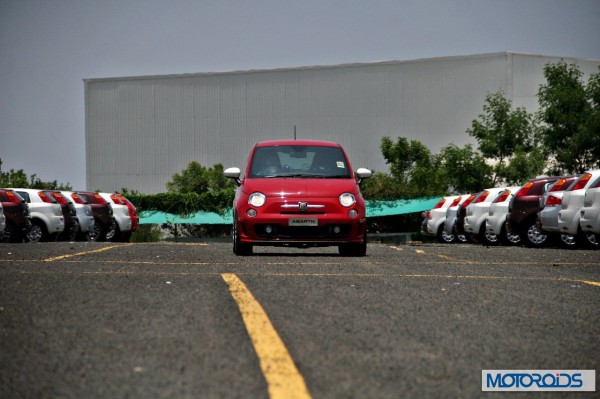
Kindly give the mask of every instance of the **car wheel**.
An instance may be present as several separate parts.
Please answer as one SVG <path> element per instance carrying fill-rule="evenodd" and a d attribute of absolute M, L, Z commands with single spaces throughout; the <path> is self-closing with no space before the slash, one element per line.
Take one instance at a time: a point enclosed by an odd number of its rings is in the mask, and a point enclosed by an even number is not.
<path fill-rule="evenodd" d="M 115 221 L 112 228 L 107 231 L 106 236 L 106 241 L 119 241 L 120 234 L 120 230 L 116 222 Z"/>
<path fill-rule="evenodd" d="M 48 235 L 47 230 L 45 224 L 41 221 L 36 219 L 32 221 L 32 226 L 30 231 L 26 234 L 25 239 L 26 242 L 36 243 L 45 241 L 48 239 Z"/>
<path fill-rule="evenodd" d="M 569 234 L 559 234 L 559 242 L 561 247 L 572 249 L 577 247 L 578 245 L 578 240 L 576 236 Z"/>
<path fill-rule="evenodd" d="M 600 246 L 600 244 L 598 240 L 598 236 L 596 234 L 589 232 L 582 232 L 580 229 L 578 236 L 578 241 L 582 243 L 583 246 L 589 249 L 598 249 Z"/>
<path fill-rule="evenodd" d="M 344 256 L 361 257 L 366 255 L 367 243 L 367 238 L 366 233 L 363 242 L 359 244 L 342 244 L 338 246 L 339 255 Z"/>
<path fill-rule="evenodd" d="M 539 230 L 534 220 L 525 225 L 526 226 L 521 235 L 521 239 L 525 244 L 526 246 L 533 247 L 544 247 L 547 243 L 548 239 L 548 235 Z"/>
<path fill-rule="evenodd" d="M 105 229 L 102 224 L 97 221 L 96 222 L 93 227 L 93 228 L 88 231 L 85 236 L 87 241 L 103 241 L 105 238 L 106 232 L 105 234 Z"/>
<path fill-rule="evenodd" d="M 443 243 L 451 243 L 455 241 L 457 237 L 453 234 L 449 233 L 446 232 L 443 223 L 439 228 L 437 234 L 437 236 L 438 242 Z"/>
<path fill-rule="evenodd" d="M 516 245 L 520 244 L 521 240 L 521 237 L 517 234 L 509 233 L 506 228 L 506 224 L 505 222 L 501 230 L 500 237 L 502 244 L 507 245 Z"/>
<path fill-rule="evenodd" d="M 478 238 L 482 245 L 494 246 L 499 244 L 499 239 L 497 235 L 493 233 L 490 233 L 486 231 L 486 226 L 482 225 L 480 229 L 480 232 Z"/>
<path fill-rule="evenodd" d="M 245 244 L 240 242 L 240 239 L 238 227 L 235 215 L 234 214 L 234 219 L 232 231 L 233 250 L 234 254 L 240 256 L 244 256 L 251 255 L 253 251 L 253 246 L 250 244 Z"/>

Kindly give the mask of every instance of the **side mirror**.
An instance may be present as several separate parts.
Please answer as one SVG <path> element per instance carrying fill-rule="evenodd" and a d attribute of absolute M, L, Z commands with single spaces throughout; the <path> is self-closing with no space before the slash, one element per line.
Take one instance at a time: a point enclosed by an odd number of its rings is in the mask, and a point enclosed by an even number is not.
<path fill-rule="evenodd" d="M 372 174 L 371 170 L 364 168 L 360 168 L 356 170 L 355 174 L 358 178 L 358 184 L 360 185 L 362 182 L 362 180 L 368 178 L 372 176 Z"/>
<path fill-rule="evenodd" d="M 241 183 L 240 176 L 241 172 L 239 168 L 235 167 L 232 167 L 227 169 L 223 172 L 226 177 L 235 179 L 238 185 L 242 184 Z"/>

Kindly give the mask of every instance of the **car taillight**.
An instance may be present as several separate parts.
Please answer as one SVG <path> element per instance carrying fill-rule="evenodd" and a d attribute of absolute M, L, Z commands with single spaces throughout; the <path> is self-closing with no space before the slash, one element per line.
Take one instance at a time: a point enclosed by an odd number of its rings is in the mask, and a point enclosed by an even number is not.
<path fill-rule="evenodd" d="M 68 203 L 66 199 L 60 193 L 56 192 L 51 192 L 52 196 L 56 199 L 59 204 L 63 205 L 67 205 Z"/>
<path fill-rule="evenodd" d="M 11 191 L 7 191 L 6 194 L 9 200 L 9 202 L 17 203 L 21 203 L 20 199 L 12 192 Z"/>
<path fill-rule="evenodd" d="M 510 190 L 506 190 L 500 194 L 493 202 L 496 203 L 500 203 L 505 201 L 509 196 L 511 192 Z"/>
<path fill-rule="evenodd" d="M 462 206 L 466 208 L 473 200 L 475 197 L 475 195 L 470 195 L 465 201 Z"/>
<path fill-rule="evenodd" d="M 98 202 L 96 203 L 103 204 L 101 205 L 107 204 L 106 200 L 104 200 L 104 198 L 99 194 L 95 194 L 94 196 Z"/>
<path fill-rule="evenodd" d="M 444 199 L 443 197 L 434 207 L 433 209 L 437 209 L 441 208 L 446 201 L 445 197 Z"/>
<path fill-rule="evenodd" d="M 125 205 L 115 194 L 111 194 L 110 197 L 114 204 L 121 205 Z"/>
<path fill-rule="evenodd" d="M 84 203 L 83 201 L 77 194 L 73 193 L 72 192 L 71 196 L 74 202 L 77 204 L 83 205 Z"/>
<path fill-rule="evenodd" d="M 429 211 L 428 210 L 425 214 L 425 219 L 431 219 L 431 212 Z"/>
<path fill-rule="evenodd" d="M 484 202 L 488 195 L 489 195 L 489 191 L 484 191 L 477 199 L 475 203 L 479 203 Z"/>
<path fill-rule="evenodd" d="M 517 192 L 516 197 L 519 197 L 526 196 L 530 190 L 533 185 L 533 183 L 532 182 L 528 182 Z"/>
<path fill-rule="evenodd" d="M 562 199 L 554 196 L 548 196 L 545 206 L 548 207 L 556 206 L 560 206 L 562 202 Z"/>
<path fill-rule="evenodd" d="M 586 173 L 580 178 L 570 191 L 573 191 L 585 188 L 585 186 L 591 177 L 592 176 L 590 173 Z"/>
<path fill-rule="evenodd" d="M 457 206 L 460 202 L 462 197 L 460 197 L 456 198 L 451 204 L 450 207 L 452 207 Z"/>
<path fill-rule="evenodd" d="M 563 191 L 563 188 L 568 179 L 562 179 L 558 180 L 549 191 L 550 192 Z"/>
<path fill-rule="evenodd" d="M 46 194 L 42 192 L 38 192 L 38 195 L 43 202 L 46 203 L 52 203 L 52 201 L 48 198 Z"/>

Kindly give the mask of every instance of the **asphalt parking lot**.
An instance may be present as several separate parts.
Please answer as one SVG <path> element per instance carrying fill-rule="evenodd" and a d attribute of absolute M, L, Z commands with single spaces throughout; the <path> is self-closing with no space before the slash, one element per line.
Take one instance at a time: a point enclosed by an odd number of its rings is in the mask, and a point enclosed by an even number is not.
<path fill-rule="evenodd" d="M 426 244 L 415 245 L 369 244 L 366 258 L 339 257 L 335 248 L 309 249 L 256 248 L 254 256 L 236 257 L 227 243 L 175 243 L 133 244 L 67 243 L 0 244 L 0 398 L 246 398 L 253 397 L 380 398 L 531 397 L 526 394 L 490 393 L 481 392 L 481 372 L 485 369 L 600 370 L 600 251 Z M 566 393 L 544 393 L 542 397 L 565 397 Z M 597 390 L 574 397 L 599 397 Z"/>

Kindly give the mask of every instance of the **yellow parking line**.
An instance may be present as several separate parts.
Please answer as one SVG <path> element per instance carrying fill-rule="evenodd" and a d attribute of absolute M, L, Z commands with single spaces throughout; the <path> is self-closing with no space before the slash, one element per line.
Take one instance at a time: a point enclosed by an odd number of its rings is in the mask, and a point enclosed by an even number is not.
<path fill-rule="evenodd" d="M 134 244 L 123 244 L 121 245 L 115 245 L 102 248 L 94 250 L 75 253 L 48 258 L 43 260 L 45 262 L 51 262 L 72 257 L 85 255 L 95 253 L 101 252 L 118 247 L 130 246 Z"/>
<path fill-rule="evenodd" d="M 277 333 L 265 311 L 246 286 L 234 273 L 224 273 L 220 275 L 228 285 L 231 293 L 239 308 L 241 315 L 258 357 L 261 368 L 267 382 L 269 397 L 273 399 L 282 398 L 311 398 L 304 380 L 293 361 L 285 345 Z"/>
<path fill-rule="evenodd" d="M 423 250 L 416 250 L 414 251 L 418 254 L 425 254 L 425 251 Z"/>
<path fill-rule="evenodd" d="M 579 282 L 590 285 L 600 287 L 600 282 L 591 281 L 583 280 L 578 280 Z"/>
<path fill-rule="evenodd" d="M 390 246 L 390 248 L 398 251 L 402 251 L 405 249 L 401 248 L 400 248 L 396 246 Z"/>

